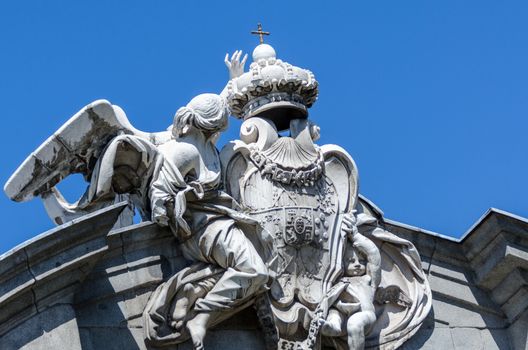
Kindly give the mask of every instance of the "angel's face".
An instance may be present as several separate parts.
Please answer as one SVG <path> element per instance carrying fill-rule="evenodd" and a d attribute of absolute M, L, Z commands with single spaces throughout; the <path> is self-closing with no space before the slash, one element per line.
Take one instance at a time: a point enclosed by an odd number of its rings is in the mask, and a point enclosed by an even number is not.
<path fill-rule="evenodd" d="M 345 275 L 350 277 L 359 276 L 365 275 L 366 271 L 366 267 L 367 261 L 362 255 L 358 253 L 357 249 L 351 245 L 349 245 L 346 250 L 344 257 L 344 261 Z"/>

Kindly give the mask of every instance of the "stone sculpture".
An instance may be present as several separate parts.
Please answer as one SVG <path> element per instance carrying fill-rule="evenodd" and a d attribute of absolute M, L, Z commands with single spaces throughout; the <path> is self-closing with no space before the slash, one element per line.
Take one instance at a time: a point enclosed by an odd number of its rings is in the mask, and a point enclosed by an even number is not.
<path fill-rule="evenodd" d="M 280 60 L 271 46 L 263 43 L 262 36 L 267 34 L 259 25 L 260 45 L 254 50 L 249 72 L 244 72 L 245 57 L 238 51 L 226 62 L 231 78 L 222 94 L 201 94 L 177 111 L 173 124 L 166 132 L 144 133 L 132 127 L 122 110 L 106 101 L 97 101 L 85 107 L 53 135 L 22 164 L 5 186 L 6 193 L 17 202 L 41 196 L 52 219 L 59 224 L 114 203 L 117 197 L 128 199 L 141 213 L 143 220 L 170 227 L 184 255 L 191 263 L 159 286 L 151 296 L 143 314 L 146 343 L 158 347 L 171 346 L 191 339 L 195 349 L 202 349 L 206 330 L 253 304 L 257 309 L 269 348 L 290 349 L 319 349 L 324 345 L 340 349 L 397 348 L 416 332 L 430 310 L 431 294 L 417 251 L 411 243 L 388 232 L 380 223 L 381 216 L 373 205 L 358 195 L 358 171 L 353 160 L 345 150 L 335 145 L 318 146 L 319 128 L 308 117 L 308 108 L 317 100 L 318 84 L 311 72 Z M 76 204 L 66 203 L 54 186 L 71 173 L 82 173 L 89 184 L 87 191 Z M 239 140 L 230 143 L 219 153 L 214 145 L 219 133 L 226 128 L 229 113 L 243 120 Z"/>
<path fill-rule="evenodd" d="M 373 242 L 358 232 L 354 221 L 344 216 L 343 223 L 348 226 L 343 228 L 348 237 L 344 255 L 343 268 L 343 275 L 338 282 L 331 288 L 326 297 L 329 309 L 327 319 L 323 321 L 321 334 L 332 337 L 342 336 L 344 332 L 341 326 L 346 325 L 346 332 L 348 339 L 348 348 L 353 349 L 364 349 L 365 333 L 369 331 L 376 319 L 374 303 L 376 290 L 379 285 L 381 277 L 381 258 L 379 250 Z"/>
<path fill-rule="evenodd" d="M 253 61 L 248 72 L 232 80 L 227 86 L 229 102 L 233 116 L 246 119 L 241 128 L 241 139 L 230 144 L 222 152 L 226 191 L 231 194 L 273 239 L 270 273 L 274 277 L 271 283 L 269 298 L 280 349 L 319 348 L 323 343 L 340 348 L 362 348 L 366 331 L 366 347 L 394 348 L 401 344 L 416 331 L 430 309 L 431 297 L 429 287 L 421 266 L 420 258 L 412 244 L 393 235 L 378 225 L 377 214 L 373 206 L 358 197 L 358 175 L 355 163 L 345 150 L 335 145 L 317 146 L 314 142 L 319 138 L 319 128 L 308 119 L 308 109 L 315 101 L 319 87 L 312 73 L 277 59 L 274 49 L 270 45 L 260 44 L 253 53 Z M 340 295 L 339 289 L 347 285 L 341 281 L 344 271 L 343 258 L 346 253 L 347 235 L 358 230 L 353 239 L 369 254 L 369 274 L 360 278 L 368 288 L 353 298 L 360 303 L 357 314 L 350 312 L 346 315 L 350 337 L 324 337 L 330 327 L 326 321 L 335 317 L 335 312 L 329 310 Z M 279 131 L 289 130 L 290 136 L 280 136 Z"/>

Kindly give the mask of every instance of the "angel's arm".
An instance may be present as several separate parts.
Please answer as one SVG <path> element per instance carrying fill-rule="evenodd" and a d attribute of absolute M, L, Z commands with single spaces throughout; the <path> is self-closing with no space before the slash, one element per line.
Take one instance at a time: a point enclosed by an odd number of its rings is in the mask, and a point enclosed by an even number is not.
<path fill-rule="evenodd" d="M 236 50 L 232 55 L 230 60 L 228 54 L 226 54 L 224 61 L 228 69 L 230 81 L 228 83 L 224 88 L 220 94 L 223 98 L 227 98 L 228 94 L 228 85 L 233 79 L 237 78 L 243 74 L 246 61 L 247 61 L 247 54 L 245 54 L 241 61 L 240 59 L 242 55 L 242 50 Z"/>

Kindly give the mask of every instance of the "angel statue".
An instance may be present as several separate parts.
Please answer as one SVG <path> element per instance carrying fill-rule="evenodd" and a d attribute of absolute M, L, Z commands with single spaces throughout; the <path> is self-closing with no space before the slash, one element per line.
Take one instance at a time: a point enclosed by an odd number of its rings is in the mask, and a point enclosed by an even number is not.
<path fill-rule="evenodd" d="M 229 111 L 224 94 L 200 94 L 176 112 L 173 124 L 166 132 L 146 133 L 133 128 L 121 108 L 103 100 L 97 101 L 85 107 L 56 132 L 25 161 L 4 187 L 6 192 L 12 199 L 19 201 L 41 196 L 50 215 L 59 224 L 112 203 L 116 195 L 128 194 L 143 218 L 168 227 L 174 234 L 185 257 L 195 264 L 177 273 L 154 292 L 145 311 L 147 340 L 156 344 L 178 343 L 191 338 L 195 349 L 202 349 L 206 329 L 247 305 L 254 296 L 264 291 L 269 277 L 263 258 L 266 249 L 253 246 L 252 237 L 258 228 L 255 220 L 238 212 L 236 202 L 220 189 L 221 165 L 215 143 L 219 135 L 227 126 Z M 71 173 L 82 173 L 89 184 L 85 194 L 74 204 L 67 203 L 54 186 Z M 236 51 L 230 59 L 225 60 L 231 78 L 242 74 L 247 56 L 240 60 L 242 52 Z"/>

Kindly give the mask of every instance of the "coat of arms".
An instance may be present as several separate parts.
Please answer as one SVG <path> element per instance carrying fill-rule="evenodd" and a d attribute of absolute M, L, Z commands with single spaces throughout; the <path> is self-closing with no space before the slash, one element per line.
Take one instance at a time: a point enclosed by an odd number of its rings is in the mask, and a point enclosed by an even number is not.
<path fill-rule="evenodd" d="M 270 349 L 319 349 L 323 346 L 345 349 L 380 348 L 393 350 L 416 332 L 430 310 L 431 294 L 417 251 L 411 243 L 383 229 L 380 211 L 358 194 L 358 173 L 354 161 L 344 149 L 335 145 L 316 145 L 320 130 L 308 117 L 308 111 L 318 96 L 318 85 L 313 73 L 280 60 L 271 46 L 263 43 L 262 36 L 267 34 L 259 25 L 260 44 L 255 48 L 249 70 L 244 72 L 245 57 L 239 51 L 226 61 L 231 77 L 222 94 L 201 94 L 177 111 L 173 124 L 167 131 L 147 134 L 132 127 L 122 109 L 103 100 L 88 105 L 68 121 L 25 161 L 6 184 L 5 191 L 13 200 L 22 201 L 40 195 L 54 221 L 60 224 L 112 204 L 119 197 L 126 199 L 139 210 L 144 220 L 168 227 L 175 237 L 175 243 L 191 264 L 173 275 L 153 292 L 143 314 L 146 343 L 156 347 L 172 346 L 191 339 L 195 349 L 203 349 L 206 330 L 250 306 L 255 306 Z M 82 173 L 90 185 L 77 203 L 67 203 L 54 186 L 71 173 Z M 240 139 L 229 144 L 219 153 L 215 146 L 218 134 L 226 128 L 229 114 L 244 120 L 240 132 Z"/>
<path fill-rule="evenodd" d="M 420 259 L 412 244 L 382 229 L 377 222 L 379 215 L 374 207 L 358 196 L 358 172 L 353 160 L 345 150 L 335 145 L 318 146 L 314 143 L 319 137 L 319 129 L 308 117 L 308 109 L 317 98 L 318 84 L 312 72 L 279 60 L 271 46 L 261 43 L 253 53 L 254 60 L 248 72 L 230 81 L 227 87 L 229 104 L 233 115 L 245 120 L 241 127 L 240 140 L 231 143 L 221 152 L 225 190 L 239 202 L 245 213 L 258 221 L 262 236 L 271 253 L 266 259 L 272 278 L 269 292 L 264 295 L 274 327 L 268 336 L 276 341 L 279 349 L 315 349 L 325 345 L 343 349 L 360 349 L 366 347 L 395 348 L 418 329 L 408 325 L 420 324 L 430 309 L 430 292 L 420 265 Z M 381 318 L 392 317 L 388 326 L 377 321 Z M 386 268 L 392 264 L 398 265 L 398 271 Z M 404 276 L 411 278 L 412 282 L 403 282 Z"/>

